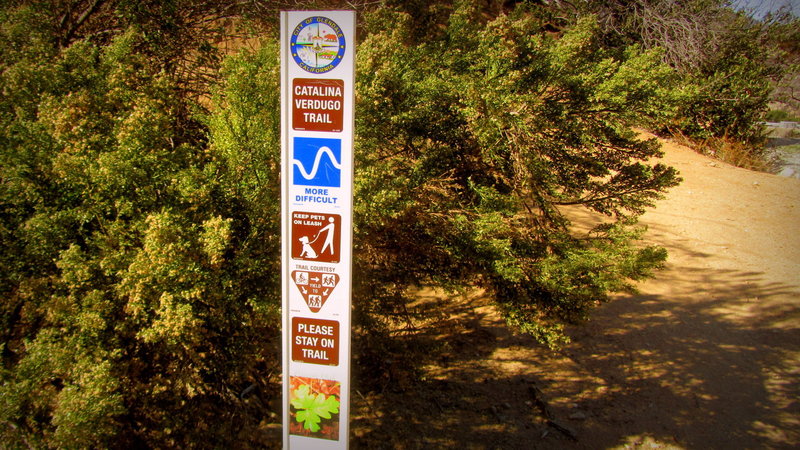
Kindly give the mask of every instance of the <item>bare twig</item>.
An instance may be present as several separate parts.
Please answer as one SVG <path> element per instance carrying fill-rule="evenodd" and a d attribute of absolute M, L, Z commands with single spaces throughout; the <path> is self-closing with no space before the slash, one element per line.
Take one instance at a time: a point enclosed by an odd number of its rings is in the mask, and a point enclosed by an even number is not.
<path fill-rule="evenodd" d="M 540 389 L 532 382 L 529 385 L 529 392 L 533 398 L 534 403 L 546 419 L 546 423 L 566 436 L 571 439 L 577 441 L 577 435 L 575 431 L 555 420 L 554 416 L 548 404 L 544 399 L 544 395 Z"/>

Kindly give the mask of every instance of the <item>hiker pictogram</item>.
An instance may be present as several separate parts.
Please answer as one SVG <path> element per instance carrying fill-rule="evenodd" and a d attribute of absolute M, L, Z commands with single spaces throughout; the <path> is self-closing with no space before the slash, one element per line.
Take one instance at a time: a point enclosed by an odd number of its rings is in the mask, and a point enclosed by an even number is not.
<path fill-rule="evenodd" d="M 297 211 L 292 213 L 292 259 L 336 263 L 340 261 L 341 217 L 336 214 L 301 212 Z"/>
<path fill-rule="evenodd" d="M 315 313 L 319 312 L 322 307 L 331 294 L 338 283 L 339 279 L 338 275 L 334 273 L 326 273 L 296 270 L 292 272 L 292 279 L 306 302 L 310 310 Z"/>

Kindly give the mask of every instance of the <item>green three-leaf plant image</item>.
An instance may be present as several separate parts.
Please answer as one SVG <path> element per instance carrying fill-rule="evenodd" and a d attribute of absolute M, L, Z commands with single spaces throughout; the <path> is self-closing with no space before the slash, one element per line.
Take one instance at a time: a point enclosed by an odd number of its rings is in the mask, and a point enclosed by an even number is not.
<path fill-rule="evenodd" d="M 292 408 L 291 414 L 293 418 L 289 428 L 291 434 L 337 440 L 338 436 L 339 416 L 338 418 L 340 403 L 339 399 L 340 389 L 340 383 L 336 381 L 301 377 L 291 377 L 290 388 L 290 397 L 289 401 Z"/>
<path fill-rule="evenodd" d="M 322 419 L 330 419 L 332 414 L 338 413 L 339 409 L 339 401 L 332 395 L 326 397 L 323 393 L 314 394 L 307 385 L 303 385 L 293 393 L 292 405 L 297 409 L 296 418 L 297 422 L 304 422 L 304 428 L 313 432 L 321 430 L 319 424 Z"/>

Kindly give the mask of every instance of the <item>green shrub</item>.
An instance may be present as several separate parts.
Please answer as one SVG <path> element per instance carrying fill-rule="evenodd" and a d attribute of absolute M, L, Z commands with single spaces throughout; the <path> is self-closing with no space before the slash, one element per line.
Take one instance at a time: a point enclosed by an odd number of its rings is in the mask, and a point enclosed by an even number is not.
<path fill-rule="evenodd" d="M 252 407 L 237 395 L 280 362 L 276 348 L 267 344 L 279 334 L 278 262 L 270 262 L 278 252 L 277 220 L 260 207 L 256 215 L 244 207 L 265 199 L 249 186 L 254 182 L 235 173 L 238 162 L 223 146 L 208 146 L 204 126 L 193 117 L 173 78 L 138 51 L 144 38 L 132 28 L 105 47 L 79 41 L 47 60 L 31 54 L 10 65 L 0 78 L 4 91 L 36 91 L 36 95 L 12 97 L 16 105 L 3 104 L 2 129 L 3 268 L 3 362 L 0 417 L 3 442 L 59 447 L 182 446 L 203 441 L 213 446 L 228 442 L 266 413 L 263 405 Z M 277 211 L 276 193 L 266 201 Z"/>
<path fill-rule="evenodd" d="M 800 117 L 795 116 L 788 112 L 784 110 L 779 109 L 775 109 L 767 112 L 764 117 L 764 121 L 772 122 L 793 121 L 795 122 L 800 121 Z"/>
<path fill-rule="evenodd" d="M 404 287 L 425 284 L 454 288 L 476 282 L 489 290 L 511 321 L 553 346 L 563 338 L 562 323 L 581 318 L 610 291 L 629 287 L 623 280 L 639 278 L 663 262 L 664 252 L 634 246 L 635 236 L 627 231 L 635 217 L 678 180 L 674 169 L 644 163 L 659 152 L 655 142 L 637 140 L 629 128 L 646 117 L 656 118 L 668 108 L 672 70 L 659 62 L 659 54 L 632 48 L 618 55 L 602 49 L 596 23 L 585 19 L 559 39 L 529 33 L 540 26 L 534 17 L 523 12 L 484 23 L 465 6 L 453 13 L 444 36 L 417 44 L 397 45 L 415 41 L 410 18 L 403 14 L 380 11 L 366 20 L 371 31 L 359 47 L 356 164 L 356 265 L 359 281 L 355 299 L 358 313 L 402 312 Z M 616 225 L 597 229 L 590 239 L 578 239 L 569 234 L 570 224 L 559 208 L 577 204 L 617 218 Z"/>

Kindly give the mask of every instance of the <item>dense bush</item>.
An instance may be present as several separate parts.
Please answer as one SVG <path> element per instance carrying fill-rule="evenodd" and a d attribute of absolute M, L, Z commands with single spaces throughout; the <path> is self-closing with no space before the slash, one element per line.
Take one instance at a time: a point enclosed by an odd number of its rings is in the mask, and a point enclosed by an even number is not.
<path fill-rule="evenodd" d="M 581 13 L 597 14 L 603 26 L 604 45 L 610 48 L 627 48 L 632 45 L 663 49 L 664 61 L 676 69 L 680 88 L 674 97 L 675 113 L 662 122 L 650 124 L 699 141 L 718 138 L 749 144 L 753 152 L 763 137 L 760 125 L 776 86 L 789 81 L 784 75 L 792 71 L 787 56 L 796 51 L 794 35 L 797 21 L 783 16 L 760 21 L 751 18 L 744 12 L 731 9 L 729 2 L 717 0 L 672 0 L 596 1 L 592 0 L 582 5 Z"/>
<path fill-rule="evenodd" d="M 181 446 L 203 441 L 211 445 L 229 441 L 266 412 L 262 405 L 250 405 L 239 394 L 251 385 L 265 387 L 261 395 L 268 402 L 270 393 L 265 378 L 279 363 L 279 351 L 272 343 L 279 329 L 278 231 L 258 218 L 269 212 L 264 205 L 277 205 L 277 192 L 253 215 L 247 207 L 253 199 L 246 180 L 229 175 L 236 167 L 222 149 L 212 153 L 206 140 L 207 127 L 190 115 L 190 109 L 174 78 L 137 49 L 146 47 L 142 34 L 132 29 L 102 48 L 81 40 L 62 50 L 42 45 L 42 52 L 31 52 L 7 63 L 0 82 L 6 96 L 2 106 L 2 228 L 2 385 L 0 389 L 0 434 L 5 445 L 38 447 Z"/>
<path fill-rule="evenodd" d="M 373 312 L 398 307 L 404 287 L 427 283 L 455 287 L 477 282 L 495 296 L 510 320 L 551 345 L 561 339 L 560 323 L 581 317 L 609 291 L 623 288 L 628 278 L 638 278 L 664 259 L 660 250 L 634 248 L 629 222 L 676 180 L 673 169 L 644 163 L 659 152 L 655 142 L 637 140 L 629 128 L 644 116 L 655 117 L 663 112 L 671 70 L 659 62 L 658 54 L 632 48 L 618 58 L 602 49 L 596 24 L 586 19 L 558 39 L 529 32 L 539 25 L 530 15 L 503 16 L 485 25 L 475 11 L 464 7 L 453 14 L 443 37 L 413 45 L 396 44 L 413 40 L 411 21 L 404 14 L 380 13 L 371 19 L 372 31 L 359 48 L 356 203 L 359 286 L 367 291 L 357 305 Z M 568 205 L 580 205 L 617 218 L 587 239 L 570 235 L 570 224 L 559 208 Z"/>
<path fill-rule="evenodd" d="M 258 444 L 252 431 L 267 413 L 274 386 L 268 375 L 277 372 L 280 292 L 278 59 L 276 42 L 267 39 L 258 50 L 230 56 L 222 66 L 208 113 L 196 99 L 206 71 L 171 62 L 194 52 L 192 47 L 160 49 L 166 43 L 181 46 L 180 21 L 158 22 L 156 5 L 111 2 L 123 28 L 92 36 L 54 32 L 52 11 L 20 4 L 3 9 L 0 121 L 0 282 L 3 328 L 0 398 L 0 435 L 7 446 L 66 447 L 227 445 L 233 442 Z M 656 142 L 639 140 L 630 129 L 644 118 L 654 120 L 670 111 L 672 72 L 656 51 L 606 49 L 596 22 L 585 18 L 561 35 L 540 34 L 541 23 L 524 8 L 492 19 L 472 2 L 464 2 L 424 41 L 408 15 L 384 8 L 365 15 L 358 50 L 354 294 L 359 364 L 380 364 L 373 341 L 389 318 L 403 311 L 410 288 L 423 284 L 453 289 L 479 284 L 493 297 L 510 322 L 551 346 L 563 341 L 562 324 L 581 318 L 610 292 L 624 289 L 664 262 L 664 250 L 637 245 L 636 217 L 678 179 L 674 170 L 648 161 L 659 153 Z M 608 216 L 608 222 L 584 236 L 574 231 L 563 209 L 582 207 Z M 165 12 L 192 11 L 193 2 L 170 2 Z"/>
<path fill-rule="evenodd" d="M 730 27 L 714 53 L 703 61 L 696 69 L 686 74 L 686 84 L 690 86 L 691 94 L 687 96 L 679 112 L 675 122 L 682 133 L 697 139 L 724 137 L 751 144 L 759 144 L 763 138 L 761 123 L 767 110 L 773 88 L 772 80 L 780 77 L 783 69 L 769 62 L 771 53 L 767 43 L 761 38 L 764 31 L 761 26 L 748 23 L 748 18 L 732 15 Z"/>

